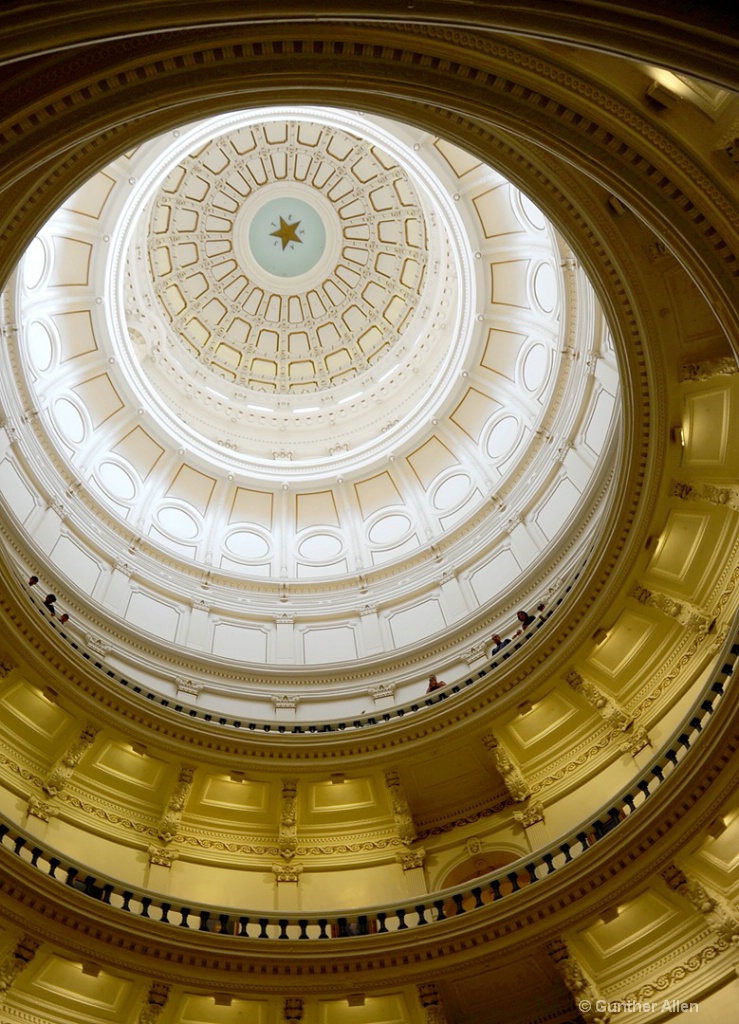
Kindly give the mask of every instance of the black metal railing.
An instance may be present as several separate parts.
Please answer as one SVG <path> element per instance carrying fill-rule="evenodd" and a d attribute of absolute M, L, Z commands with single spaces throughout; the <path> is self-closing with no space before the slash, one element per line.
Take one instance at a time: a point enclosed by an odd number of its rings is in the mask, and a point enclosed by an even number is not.
<path fill-rule="evenodd" d="M 739 656 L 739 636 L 736 630 L 727 644 L 720 665 L 670 742 L 666 743 L 636 778 L 593 816 L 537 853 L 526 856 L 469 884 L 386 906 L 330 913 L 241 912 L 232 908 L 214 907 L 147 891 L 100 874 L 39 843 L 32 835 L 0 817 L 0 851 L 22 859 L 35 869 L 86 896 L 122 912 L 177 927 L 256 939 L 315 940 L 382 934 L 426 926 L 467 913 L 509 897 L 527 887 L 541 882 L 587 852 L 615 831 L 651 798 L 690 753 L 720 703 Z"/>
<path fill-rule="evenodd" d="M 269 721 L 224 715 L 169 698 L 121 675 L 103 663 L 102 657 L 89 648 L 83 641 L 69 632 L 54 614 L 50 614 L 39 595 L 45 588 L 39 584 L 26 590 L 30 600 L 38 612 L 76 654 L 111 681 L 121 686 L 141 699 L 197 722 L 255 733 L 297 736 L 336 733 L 376 726 L 416 714 L 445 701 L 488 676 L 523 647 L 554 614 L 574 586 L 587 563 L 586 558 L 544 612 L 520 636 L 509 643 L 473 675 L 433 692 L 387 708 L 369 713 L 364 712 L 344 718 L 291 722 Z M 437 671 L 442 675 L 444 671 L 441 666 Z"/>

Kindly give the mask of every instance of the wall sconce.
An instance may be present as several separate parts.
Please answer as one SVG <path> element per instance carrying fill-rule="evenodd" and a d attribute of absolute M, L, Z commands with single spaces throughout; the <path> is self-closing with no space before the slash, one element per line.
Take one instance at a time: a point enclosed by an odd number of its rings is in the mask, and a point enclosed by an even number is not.
<path fill-rule="evenodd" d="M 670 439 L 672 443 L 679 444 L 683 447 L 685 446 L 685 437 L 682 425 L 678 425 L 670 428 Z"/>
<path fill-rule="evenodd" d="M 346 775 L 342 772 L 330 774 L 330 782 L 334 785 L 340 785 L 346 782 Z"/>
<path fill-rule="evenodd" d="M 592 638 L 599 647 L 607 638 L 608 636 L 608 631 L 603 628 L 599 628 L 592 634 Z"/>
<path fill-rule="evenodd" d="M 101 969 L 99 965 L 91 962 L 83 962 L 81 966 L 82 974 L 88 976 L 95 978 L 99 976 Z"/>
<path fill-rule="evenodd" d="M 628 208 L 626 206 L 619 198 L 614 195 L 610 195 L 608 199 L 608 204 L 610 208 L 616 215 L 620 216 L 626 213 Z"/>
<path fill-rule="evenodd" d="M 145 755 L 147 751 L 146 745 L 139 742 L 135 742 L 131 744 L 131 748 L 133 752 L 141 756 Z"/>
<path fill-rule="evenodd" d="M 365 1004 L 365 998 L 366 998 L 364 993 L 355 993 L 347 996 L 347 1003 L 350 1007 L 354 1006 L 363 1007 Z"/>
<path fill-rule="evenodd" d="M 238 770 L 232 770 L 229 775 L 230 780 L 233 782 L 240 783 L 245 780 L 245 772 Z"/>
<path fill-rule="evenodd" d="M 526 700 L 519 704 L 517 709 L 522 717 L 530 713 L 534 709 L 534 705 L 530 701 Z"/>
<path fill-rule="evenodd" d="M 712 838 L 716 839 L 726 831 L 727 825 L 725 819 L 719 815 L 706 829 L 708 835 Z"/>
<path fill-rule="evenodd" d="M 601 915 L 601 919 L 602 923 L 607 924 L 617 919 L 620 913 L 620 910 L 618 906 L 614 905 L 605 909 Z"/>
<path fill-rule="evenodd" d="M 679 99 L 679 95 L 671 90 L 664 84 L 657 80 L 653 80 L 647 89 L 645 95 L 655 105 L 663 109 L 670 109 L 675 106 Z"/>
<path fill-rule="evenodd" d="M 724 150 L 728 157 L 735 167 L 739 168 L 739 138 L 734 137 L 724 146 Z"/>
<path fill-rule="evenodd" d="M 215 1005 L 222 1006 L 231 1007 L 233 998 L 231 995 L 222 993 L 216 993 L 214 996 Z"/>

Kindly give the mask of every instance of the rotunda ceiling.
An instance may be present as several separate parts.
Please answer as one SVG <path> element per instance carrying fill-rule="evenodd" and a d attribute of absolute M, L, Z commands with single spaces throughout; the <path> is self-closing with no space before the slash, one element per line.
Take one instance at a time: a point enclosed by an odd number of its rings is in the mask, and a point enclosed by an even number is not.
<path fill-rule="evenodd" d="M 65 504 L 45 552 L 80 616 L 106 632 L 135 633 L 224 663 L 290 666 L 371 662 L 403 649 L 412 660 L 471 636 L 523 600 L 555 588 L 578 560 L 607 505 L 605 485 L 614 472 L 619 413 L 618 368 L 609 332 L 591 287 L 567 245 L 535 205 L 496 171 L 453 145 L 406 125 L 345 111 L 305 107 L 239 112 L 183 127 L 121 156 L 64 203 L 28 250 L 14 291 L 19 347 L 11 353 L 18 392 L 5 400 L 31 408 L 40 454 L 23 486 Z M 32 536 L 23 496 L 15 512 Z"/>

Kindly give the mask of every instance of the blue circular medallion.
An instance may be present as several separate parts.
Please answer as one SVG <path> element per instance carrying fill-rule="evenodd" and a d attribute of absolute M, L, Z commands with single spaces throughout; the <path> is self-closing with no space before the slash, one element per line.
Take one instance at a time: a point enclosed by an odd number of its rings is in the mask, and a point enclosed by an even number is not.
<path fill-rule="evenodd" d="M 298 277 L 310 271 L 319 261 L 325 250 L 326 232 L 322 218 L 312 205 L 302 200 L 287 197 L 268 200 L 253 216 L 248 228 L 248 243 L 253 257 L 262 269 L 279 278 Z"/>

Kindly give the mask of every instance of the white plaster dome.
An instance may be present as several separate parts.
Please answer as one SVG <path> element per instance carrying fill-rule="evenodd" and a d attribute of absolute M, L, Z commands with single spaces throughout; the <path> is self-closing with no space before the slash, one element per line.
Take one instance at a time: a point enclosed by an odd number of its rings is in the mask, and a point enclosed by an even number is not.
<path fill-rule="evenodd" d="M 150 686 L 200 668 L 212 693 L 258 693 L 261 679 L 291 683 L 292 673 L 324 667 L 316 688 L 337 686 L 347 698 L 392 667 L 411 682 L 424 663 L 444 657 L 452 673 L 468 671 L 465 650 L 498 621 L 504 630 L 516 607 L 550 596 L 580 564 L 608 505 L 607 485 L 617 467 L 618 370 L 611 338 L 593 291 L 567 245 L 535 205 L 494 169 L 446 141 L 394 121 L 326 108 L 274 108 L 225 115 L 173 131 L 121 156 L 71 197 L 41 231 L 23 261 L 13 300 L 20 333 L 13 353 L 17 403 L 32 407 L 39 446 L 29 487 L 52 496 L 58 519 L 43 552 L 75 612 L 73 620 L 104 636 L 127 671 L 145 648 Z M 37 524 L 25 516 L 30 565 L 39 556 Z"/>

